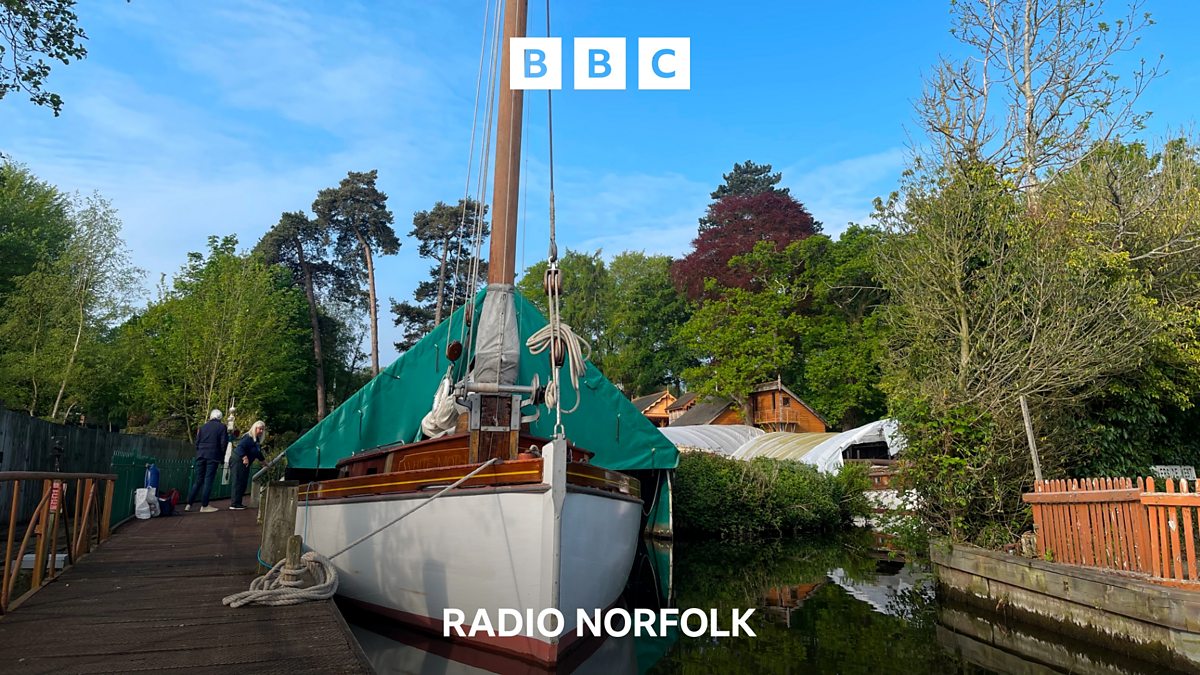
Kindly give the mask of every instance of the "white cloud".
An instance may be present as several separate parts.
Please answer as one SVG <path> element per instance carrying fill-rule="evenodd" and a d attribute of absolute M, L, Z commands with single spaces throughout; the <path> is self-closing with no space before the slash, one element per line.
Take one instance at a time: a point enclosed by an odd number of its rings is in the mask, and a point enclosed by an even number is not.
<path fill-rule="evenodd" d="M 836 235 L 843 231 L 848 223 L 867 224 L 873 211 L 873 199 L 878 196 L 884 197 L 894 188 L 906 161 L 907 154 L 903 148 L 896 147 L 884 151 L 811 168 L 797 165 L 783 169 L 783 184 L 791 189 L 791 193 L 803 203 L 818 221 L 822 222 L 825 234 Z"/>

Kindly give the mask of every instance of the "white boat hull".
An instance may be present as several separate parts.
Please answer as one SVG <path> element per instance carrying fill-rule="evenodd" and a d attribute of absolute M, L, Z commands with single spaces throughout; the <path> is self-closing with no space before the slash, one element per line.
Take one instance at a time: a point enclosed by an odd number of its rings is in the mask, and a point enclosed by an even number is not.
<path fill-rule="evenodd" d="M 535 618 L 542 609 L 557 608 L 567 622 L 559 638 L 542 636 L 535 626 L 525 626 L 522 636 L 476 639 L 499 649 L 553 663 L 574 634 L 577 610 L 603 610 L 613 605 L 623 589 L 634 558 L 640 522 L 641 501 L 588 489 L 567 487 L 561 503 L 561 528 L 556 527 L 554 493 L 548 484 L 526 486 L 457 490 L 429 503 L 419 511 L 334 559 L 339 575 L 339 595 L 406 622 L 441 632 L 445 609 L 461 610 L 468 625 L 480 609 L 495 622 L 499 609 L 532 610 Z M 429 500 L 428 494 L 403 495 L 300 502 L 296 528 L 307 548 L 329 555 Z"/>

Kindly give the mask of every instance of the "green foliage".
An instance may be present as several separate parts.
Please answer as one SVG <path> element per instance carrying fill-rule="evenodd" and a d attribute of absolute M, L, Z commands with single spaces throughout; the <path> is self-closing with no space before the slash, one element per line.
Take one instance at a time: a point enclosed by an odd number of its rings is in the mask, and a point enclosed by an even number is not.
<path fill-rule="evenodd" d="M 296 392 L 293 384 L 304 370 L 307 337 L 303 332 L 307 310 L 302 293 L 291 285 L 287 272 L 267 265 L 261 257 L 238 254 L 236 237 L 219 238 L 210 236 L 208 254 L 193 253 L 170 287 L 161 288 L 159 297 L 137 321 L 135 336 L 142 354 L 140 378 L 151 417 L 174 417 L 186 425 L 189 432 L 205 420 L 208 409 L 226 409 L 235 402 L 241 418 L 255 419 L 281 407 Z"/>
<path fill-rule="evenodd" d="M 1136 261 L 1110 238 L 1095 238 L 1095 229 L 1078 209 L 1066 207 L 1053 181 L 1043 185 L 1032 203 L 987 166 L 968 166 L 915 175 L 907 185 L 904 204 L 881 205 L 880 217 L 895 233 L 879 258 L 880 274 L 892 298 L 886 315 L 890 326 L 886 385 L 891 409 L 909 441 L 905 472 L 919 495 L 928 525 L 950 536 L 986 544 L 1010 542 L 1025 524 L 1028 515 L 1019 495 L 1031 485 L 1032 469 L 1018 397 L 1027 395 L 1033 412 L 1044 476 L 1061 476 L 1081 467 L 1080 435 L 1063 421 L 1087 408 L 1104 386 L 1142 368 L 1164 332 L 1172 330 L 1170 305 L 1152 295 L 1152 279 L 1138 270 Z"/>
<path fill-rule="evenodd" d="M 676 528 L 681 535 L 698 535 L 735 539 L 766 535 L 775 536 L 806 532 L 832 530 L 844 526 L 854 515 L 866 515 L 866 502 L 863 493 L 867 486 L 866 476 L 859 467 L 847 469 L 838 475 L 822 474 L 813 466 L 798 462 L 760 458 L 745 462 L 710 453 L 682 453 L 676 473 L 674 512 Z"/>
<path fill-rule="evenodd" d="M 607 330 L 605 318 L 609 312 L 613 296 L 612 279 L 599 250 L 589 253 L 568 250 L 558 261 L 562 282 L 561 309 L 563 321 L 592 346 L 590 361 L 603 371 L 606 367 L 606 357 L 611 351 L 612 342 Z M 549 313 L 543 281 L 547 265 L 546 261 L 539 261 L 527 269 L 517 282 L 517 289 L 545 315 Z"/>
<path fill-rule="evenodd" d="M 674 583 L 680 607 L 716 608 L 725 617 L 732 608 L 758 607 L 749 622 L 758 637 L 696 638 L 679 637 L 673 648 L 648 671 L 652 673 L 751 673 L 774 672 L 819 673 L 962 673 L 957 656 L 947 651 L 936 639 L 938 604 L 922 587 L 896 591 L 887 598 L 891 615 L 879 612 L 828 580 L 836 569 L 855 582 L 883 581 L 894 565 L 871 557 L 871 532 L 853 530 L 835 535 L 752 542 L 706 541 L 681 541 L 674 544 Z"/>
<path fill-rule="evenodd" d="M 97 348 L 98 337 L 130 313 L 128 298 L 134 294 L 141 272 L 132 266 L 120 235 L 120 222 L 111 204 L 97 195 L 67 203 L 70 232 L 53 257 L 45 256 L 45 250 L 32 249 L 43 256 L 26 275 L 17 278 L 4 306 L 5 313 L 0 321 L 0 397 L 32 414 L 62 422 L 85 403 L 88 395 L 79 383 L 96 375 L 88 371 L 99 367 Z"/>
<path fill-rule="evenodd" d="M 725 289 L 718 299 L 707 302 L 696 311 L 676 336 L 677 343 L 697 357 L 698 365 L 684 371 L 684 378 L 700 396 L 728 396 L 743 407 L 755 385 L 774 378 L 790 368 L 796 357 L 796 344 L 804 326 L 804 317 L 797 312 L 800 296 L 790 279 L 770 275 L 760 291 L 737 288 Z M 755 267 L 751 273 L 770 274 L 761 265 L 774 263 L 770 244 L 757 246 L 751 260 L 743 264 Z"/>
<path fill-rule="evenodd" d="M 666 256 L 627 251 L 616 255 L 608 266 L 612 287 L 611 299 L 604 317 L 610 352 L 605 364 L 605 375 L 612 381 L 621 385 L 626 393 L 632 396 L 639 396 L 662 390 L 667 384 L 679 389 L 684 369 L 694 364 L 687 354 L 672 339 L 690 317 L 693 308 L 671 283 L 670 274 L 671 259 Z"/>
<path fill-rule="evenodd" d="M 453 307 L 462 306 L 473 297 L 487 277 L 488 261 L 475 261 L 474 235 L 478 228 L 485 242 L 490 229 L 485 219 L 487 208 L 468 198 L 453 206 L 438 201 L 431 210 L 416 212 L 413 217 L 413 228 L 409 235 L 418 241 L 418 252 L 421 257 L 437 262 L 430 269 L 430 277 L 419 282 L 413 294 L 415 303 L 390 301 L 396 325 L 404 329 L 404 337 L 394 345 L 402 352 L 407 350 L 450 314 Z"/>
<path fill-rule="evenodd" d="M 897 401 L 892 413 L 902 421 L 907 442 L 901 472 L 896 483 L 901 490 L 918 494 L 919 499 L 912 502 L 925 526 L 949 535 L 954 540 L 980 542 L 980 535 L 998 525 L 1009 527 L 1011 536 L 1019 533 L 1025 524 L 1026 513 L 1019 500 L 1025 482 L 1026 465 L 1000 456 L 995 450 L 995 422 L 966 404 L 951 408 L 917 401 L 902 403 Z"/>
<path fill-rule="evenodd" d="M 370 351 L 372 374 L 379 373 L 378 312 L 375 278 L 375 256 L 396 254 L 401 244 L 392 227 L 394 218 L 387 206 L 387 195 L 377 188 L 378 171 L 373 170 L 366 172 L 349 172 L 336 188 L 327 188 L 320 191 L 312 206 L 319 228 L 334 237 L 334 249 L 343 268 L 366 282 L 365 292 L 371 341 Z"/>
<path fill-rule="evenodd" d="M 39 180 L 23 167 L 9 162 L 0 162 L 0 262 L 0 309 L 20 278 L 32 272 L 39 262 L 49 264 L 55 260 L 69 241 L 74 228 L 69 197 L 50 184 Z"/>
<path fill-rule="evenodd" d="M 58 94 L 44 90 L 43 86 L 52 69 L 47 60 L 68 64 L 73 60 L 82 60 L 88 53 L 82 43 L 87 37 L 77 23 L 78 16 L 74 13 L 75 0 L 6 0 L 0 4 L 0 99 L 10 92 L 22 91 L 29 95 L 30 101 L 39 106 L 49 106 L 57 117 L 61 111 L 62 99 Z"/>
<path fill-rule="evenodd" d="M 886 409 L 879 386 L 885 326 L 876 315 L 876 309 L 888 298 L 875 279 L 874 256 L 884 237 L 881 230 L 852 226 L 837 240 L 816 234 L 778 251 L 765 242 L 746 255 L 736 257 L 729 263 L 749 281 L 749 289 L 709 287 L 715 291 L 677 334 L 677 341 L 690 350 L 699 364 L 684 373 L 690 387 L 701 394 L 725 395 L 741 402 L 755 384 L 780 377 L 796 387 L 797 393 L 837 428 L 850 428 L 879 418 Z"/>
<path fill-rule="evenodd" d="M 675 336 L 691 314 L 691 306 L 670 281 L 671 258 L 625 250 L 606 264 L 599 250 L 589 254 L 569 250 L 559 261 L 563 281 L 562 306 L 563 319 L 579 334 L 587 338 L 592 348 L 591 361 L 629 396 L 638 396 L 662 390 L 666 386 L 679 387 L 684 369 L 694 362 L 675 340 Z M 544 313 L 548 311 L 543 283 L 547 262 L 541 261 L 529 267 L 517 282 L 518 290 Z"/>

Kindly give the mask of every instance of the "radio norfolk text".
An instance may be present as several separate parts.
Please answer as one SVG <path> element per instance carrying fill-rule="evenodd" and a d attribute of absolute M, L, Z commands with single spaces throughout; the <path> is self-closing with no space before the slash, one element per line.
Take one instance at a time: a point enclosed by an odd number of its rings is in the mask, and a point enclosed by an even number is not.
<path fill-rule="evenodd" d="M 733 609 L 726 629 L 721 627 L 718 610 L 665 608 L 661 610 L 612 608 L 606 611 L 578 609 L 574 632 L 578 637 L 593 636 L 623 637 L 627 635 L 656 637 L 668 635 L 669 629 L 677 627 L 687 637 L 757 637 L 747 622 L 756 609 Z M 443 611 L 443 637 L 498 637 L 535 636 L 545 638 L 559 638 L 568 628 L 563 614 L 559 609 L 549 608 L 536 612 L 532 609 L 521 610 L 501 608 L 494 611 L 494 616 L 485 609 L 478 609 L 468 624 L 466 611 L 446 607 Z"/>

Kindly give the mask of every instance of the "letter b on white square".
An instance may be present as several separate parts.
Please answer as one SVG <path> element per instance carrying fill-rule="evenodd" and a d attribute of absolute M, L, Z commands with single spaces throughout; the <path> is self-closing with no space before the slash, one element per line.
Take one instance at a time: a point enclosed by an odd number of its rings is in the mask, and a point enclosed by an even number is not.
<path fill-rule="evenodd" d="M 642 90 L 690 90 L 690 38 L 638 38 L 638 88 Z"/>
<path fill-rule="evenodd" d="M 574 89 L 579 90 L 622 90 L 626 88 L 626 42 L 624 38 L 575 38 L 574 43 Z"/>
<path fill-rule="evenodd" d="M 556 90 L 562 88 L 562 65 L 561 38 L 511 38 L 509 45 L 509 87 L 513 90 Z"/>

